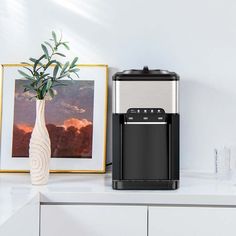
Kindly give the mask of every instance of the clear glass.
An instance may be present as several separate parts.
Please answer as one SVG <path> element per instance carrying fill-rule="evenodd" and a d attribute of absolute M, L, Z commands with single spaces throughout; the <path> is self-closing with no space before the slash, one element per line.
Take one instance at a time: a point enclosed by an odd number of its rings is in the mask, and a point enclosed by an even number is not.
<path fill-rule="evenodd" d="M 224 147 L 221 149 L 214 149 L 215 163 L 215 171 L 217 178 L 221 180 L 225 180 L 230 179 L 231 170 L 230 165 L 231 153 L 230 148 Z"/>
<path fill-rule="evenodd" d="M 231 174 L 231 178 L 234 184 L 236 184 L 236 146 L 231 146 L 230 157 L 230 162 Z"/>

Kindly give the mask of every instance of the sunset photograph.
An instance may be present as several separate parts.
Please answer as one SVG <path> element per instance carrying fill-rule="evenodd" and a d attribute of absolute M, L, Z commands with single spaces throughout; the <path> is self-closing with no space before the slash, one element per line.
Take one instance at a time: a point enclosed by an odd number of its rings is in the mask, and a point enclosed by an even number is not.
<path fill-rule="evenodd" d="M 45 119 L 51 142 L 51 158 L 92 158 L 93 117 L 94 95 L 94 81 L 83 80 L 64 80 L 63 82 L 66 86 L 55 87 L 55 99 L 49 99 L 46 103 Z M 23 92 L 22 85 L 28 82 L 24 80 L 15 80 L 15 92 L 14 115 L 13 134 L 12 155 L 13 159 L 18 157 L 23 158 L 29 156 L 29 144 L 36 116 L 35 111 L 35 99 L 33 98 L 34 94 L 30 92 Z"/>

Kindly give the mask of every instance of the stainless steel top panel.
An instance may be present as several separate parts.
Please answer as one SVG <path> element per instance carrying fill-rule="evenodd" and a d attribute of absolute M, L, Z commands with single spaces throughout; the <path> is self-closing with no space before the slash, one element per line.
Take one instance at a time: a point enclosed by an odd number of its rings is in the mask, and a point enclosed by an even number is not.
<path fill-rule="evenodd" d="M 155 81 L 151 80 L 145 81 L 146 80 L 138 81 L 123 81 L 113 80 L 113 113 L 121 114 L 122 113 L 126 113 L 129 108 L 163 108 L 166 113 L 179 113 L 178 100 L 179 100 L 178 95 L 178 91 L 179 81 L 169 81 L 171 80 L 163 81 Z"/>

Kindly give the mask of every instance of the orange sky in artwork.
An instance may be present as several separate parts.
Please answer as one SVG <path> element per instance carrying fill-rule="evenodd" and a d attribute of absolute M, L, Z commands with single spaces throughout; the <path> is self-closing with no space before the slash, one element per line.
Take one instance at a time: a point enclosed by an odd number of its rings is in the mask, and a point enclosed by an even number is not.
<path fill-rule="evenodd" d="M 63 125 L 60 125 L 60 126 L 65 128 L 66 129 L 70 127 L 71 126 L 72 126 L 78 129 L 78 131 L 82 128 L 92 124 L 92 122 L 91 122 L 86 119 L 84 119 L 80 120 L 75 118 L 70 118 L 72 119 L 68 119 L 64 121 Z M 22 130 L 26 133 L 28 133 L 32 132 L 33 129 L 34 128 L 26 124 L 17 124 L 17 127 Z"/>
<path fill-rule="evenodd" d="M 30 126 L 26 124 L 17 124 L 17 126 L 21 131 L 22 129 L 25 133 L 29 133 L 32 132 L 33 128 Z"/>
<path fill-rule="evenodd" d="M 78 129 L 78 131 L 82 128 L 87 126 L 93 123 L 91 122 L 86 119 L 84 119 L 80 120 L 75 118 L 70 118 L 72 119 L 65 120 L 63 125 L 61 126 L 64 127 L 66 129 L 71 126 L 73 126 Z"/>

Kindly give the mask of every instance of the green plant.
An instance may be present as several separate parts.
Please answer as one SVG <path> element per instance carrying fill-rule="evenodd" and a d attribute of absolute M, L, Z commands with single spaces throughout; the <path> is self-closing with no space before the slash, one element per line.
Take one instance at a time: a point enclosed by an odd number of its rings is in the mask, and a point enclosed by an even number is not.
<path fill-rule="evenodd" d="M 29 58 L 30 63 L 24 62 L 21 63 L 26 71 L 18 70 L 19 74 L 29 82 L 24 85 L 24 92 L 30 91 L 34 93 L 34 97 L 41 100 L 48 94 L 53 98 L 55 94 L 54 87 L 59 86 L 64 86 L 67 85 L 60 80 L 67 78 L 72 79 L 72 74 L 78 75 L 79 70 L 76 64 L 78 59 L 76 56 L 71 62 L 67 61 L 64 65 L 56 58 L 67 57 L 58 50 L 63 47 L 68 50 L 70 49 L 67 42 L 62 42 L 62 34 L 59 39 L 54 31 L 52 31 L 52 37 L 49 42 L 45 41 L 41 46 L 43 53 L 38 59 L 33 58 Z"/>

